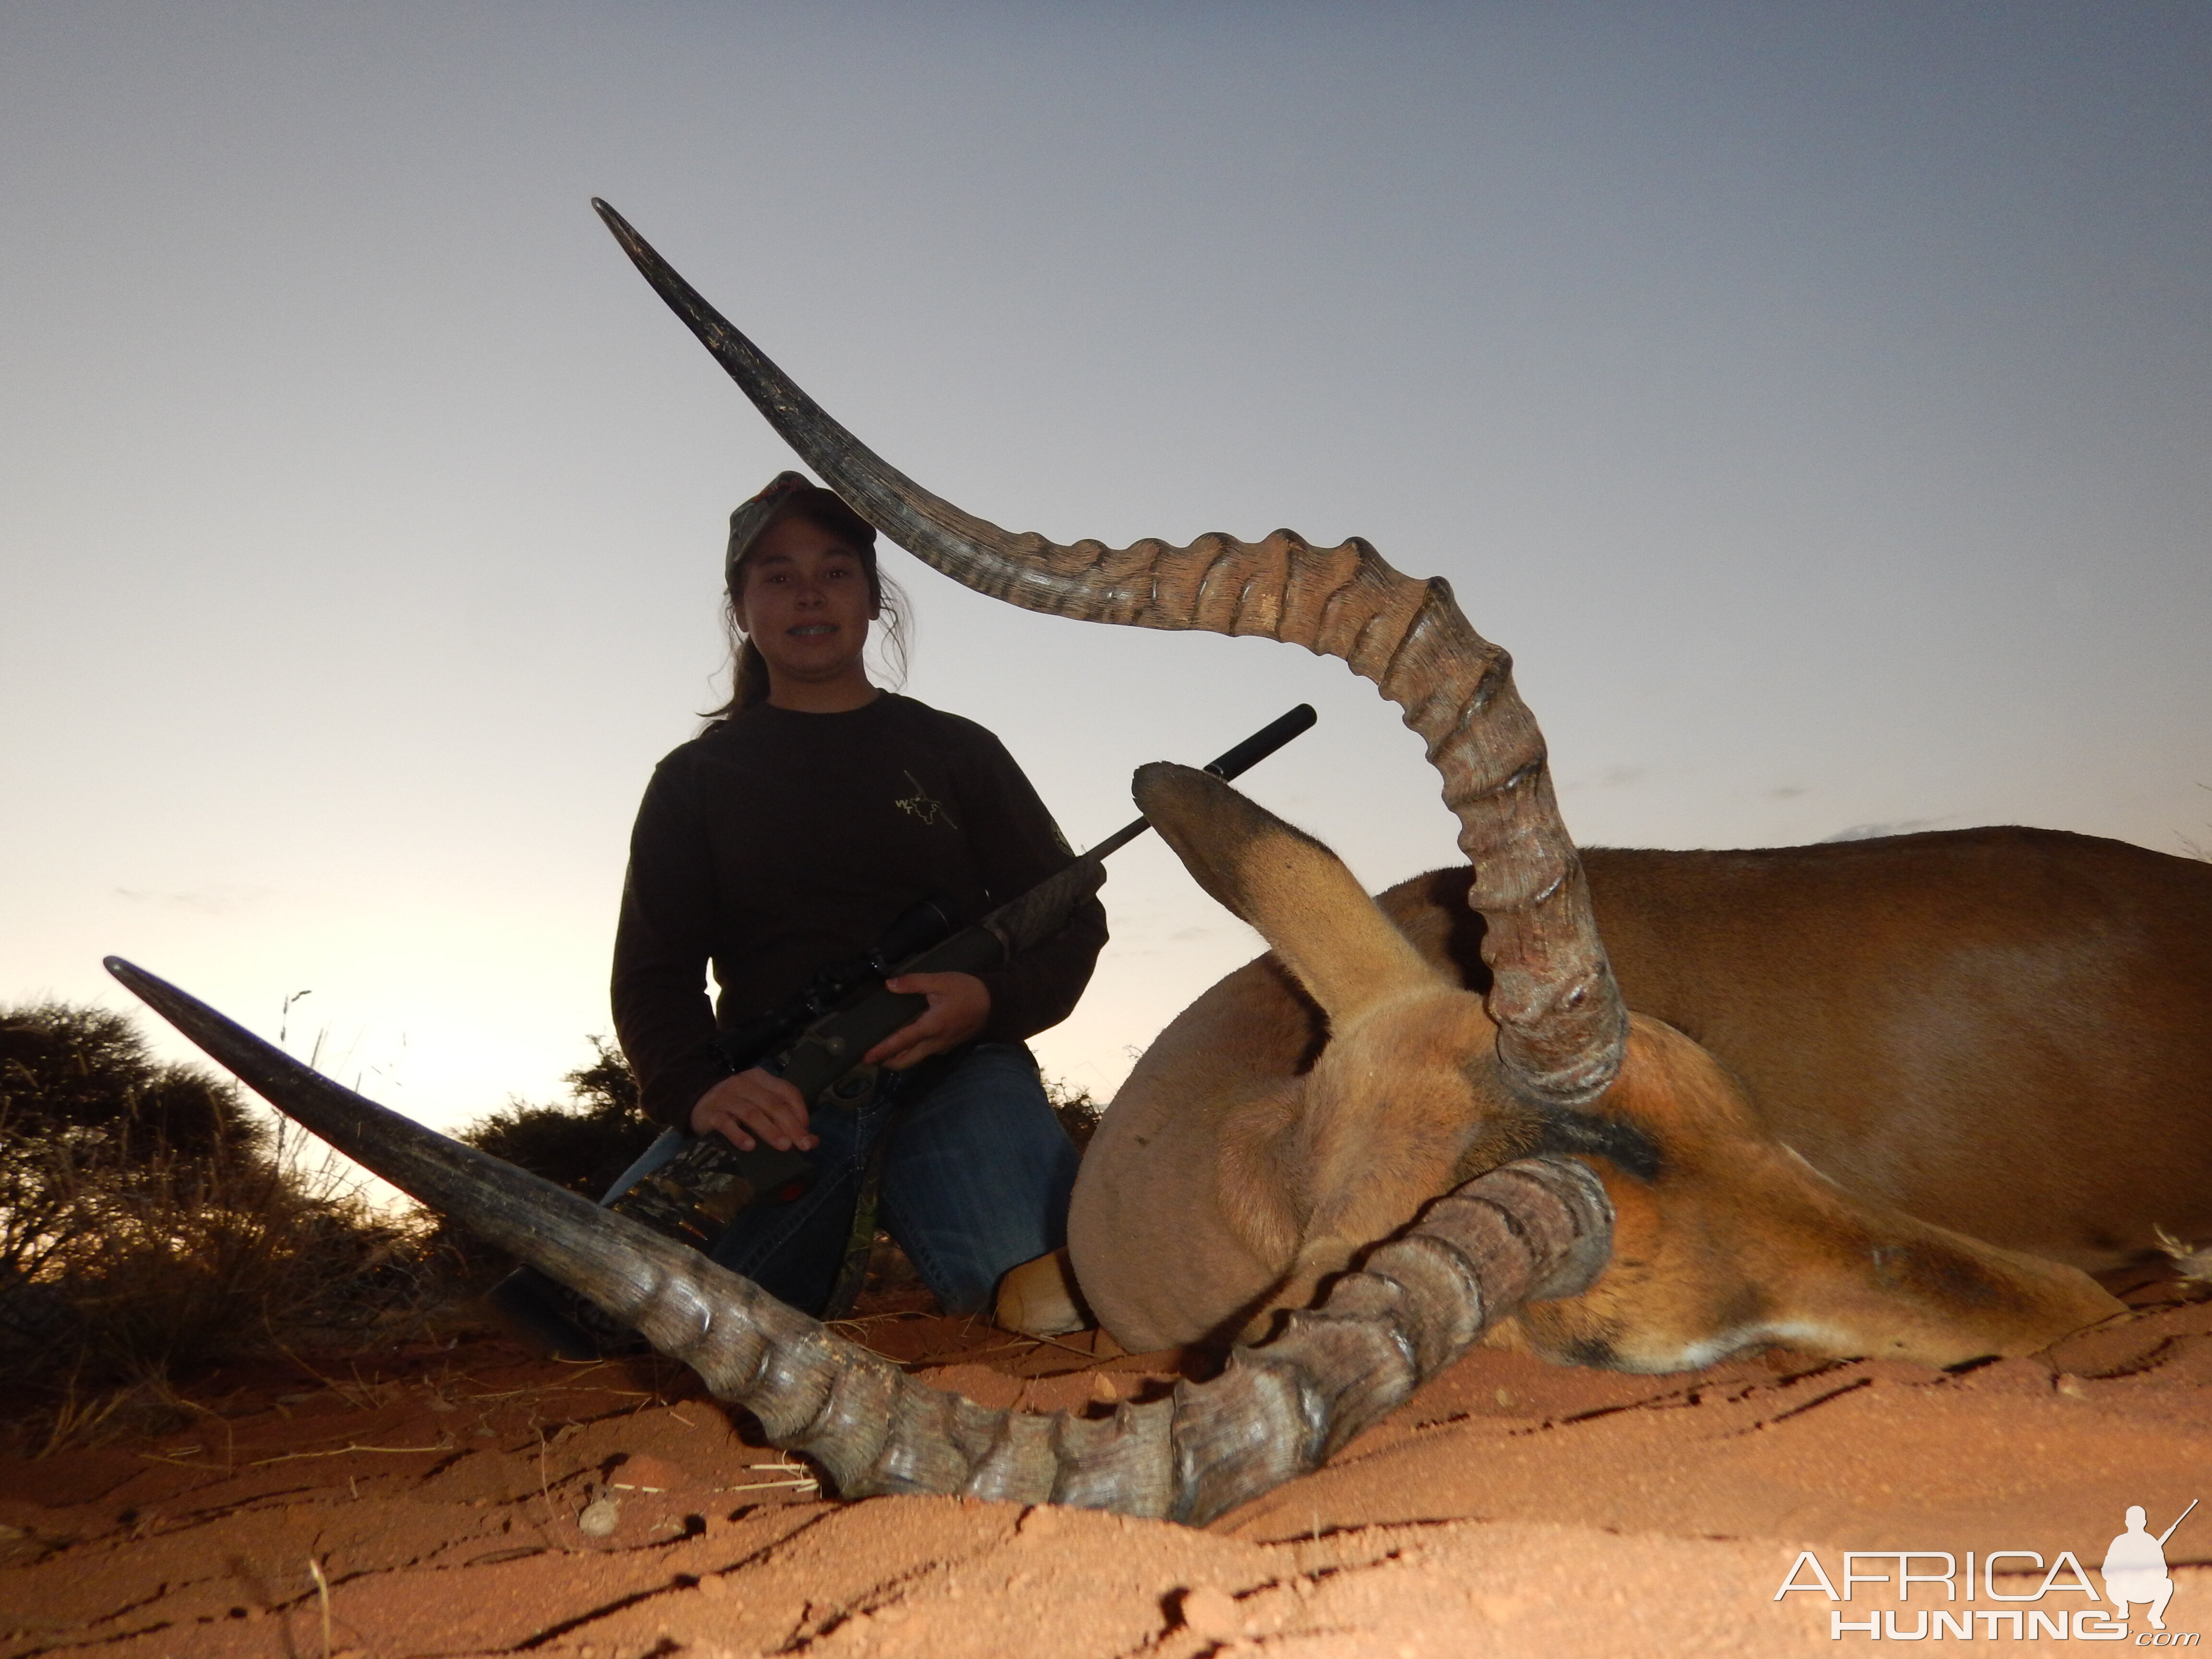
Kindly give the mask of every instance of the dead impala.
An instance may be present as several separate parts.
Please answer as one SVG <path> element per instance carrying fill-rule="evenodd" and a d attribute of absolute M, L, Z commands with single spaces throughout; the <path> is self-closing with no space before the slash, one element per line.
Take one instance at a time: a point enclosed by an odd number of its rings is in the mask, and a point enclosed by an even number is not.
<path fill-rule="evenodd" d="M 1293 534 L 1112 549 L 1005 532 L 915 486 L 828 417 L 602 204 L 599 210 L 636 264 L 802 458 L 883 533 L 958 581 L 1025 608 L 1098 622 L 1272 636 L 1343 659 L 1401 707 L 1439 772 L 1472 868 L 1420 878 L 1372 901 L 1328 850 L 1203 773 L 1163 765 L 1139 772 L 1137 800 L 1202 886 L 1266 937 L 1272 951 L 1212 988 L 1157 1040 L 1114 1103 L 1084 1164 L 1070 1228 L 1079 1294 L 1127 1347 L 1242 1339 L 1218 1378 L 1097 1418 L 1010 1414 L 929 1389 L 690 1250 L 350 1095 L 151 975 L 112 960 L 116 974 L 267 1097 L 363 1163 L 592 1298 L 759 1418 L 774 1443 L 812 1455 L 842 1492 L 958 1492 L 1203 1521 L 1312 1466 L 1486 1334 L 1571 1363 L 1674 1370 L 1757 1343 L 1945 1363 L 2032 1351 L 2118 1308 L 2082 1271 L 2212 1224 L 2212 868 L 2084 837 L 2000 830 L 1762 854 L 1577 853 L 1559 816 L 1538 727 L 1514 690 L 1508 657 L 1472 629 L 1443 582 L 1401 577 L 1361 541 L 1316 550 Z M 1001 1304 L 1033 1325 L 1066 1316 L 1050 1261 L 1017 1272 Z"/>

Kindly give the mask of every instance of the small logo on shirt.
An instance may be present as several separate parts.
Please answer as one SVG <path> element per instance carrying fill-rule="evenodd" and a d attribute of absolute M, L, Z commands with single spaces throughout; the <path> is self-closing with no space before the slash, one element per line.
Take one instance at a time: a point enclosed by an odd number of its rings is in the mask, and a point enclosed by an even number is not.
<path fill-rule="evenodd" d="M 957 830 L 957 827 L 943 804 L 929 796 L 924 787 L 909 770 L 902 774 L 914 790 L 911 795 L 895 798 L 895 804 L 898 809 L 915 817 L 927 826 L 941 822 Z"/>

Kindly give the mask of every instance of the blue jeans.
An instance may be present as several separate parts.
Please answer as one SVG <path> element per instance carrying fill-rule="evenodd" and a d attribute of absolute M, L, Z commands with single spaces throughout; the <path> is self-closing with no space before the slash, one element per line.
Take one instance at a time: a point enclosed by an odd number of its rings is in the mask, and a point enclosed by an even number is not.
<path fill-rule="evenodd" d="M 710 1249 L 709 1255 L 791 1305 L 817 1315 L 826 1307 L 843 1261 L 863 1172 L 874 1144 L 889 1131 L 880 1178 L 878 1224 L 896 1240 L 948 1312 L 964 1315 L 988 1308 L 1000 1278 L 1012 1267 L 1061 1247 L 1079 1156 L 1047 1101 L 1032 1055 L 1022 1044 L 984 1043 L 968 1050 L 947 1073 L 909 1095 L 910 1075 L 886 1073 L 873 1101 L 859 1109 L 824 1103 L 811 1115 L 818 1177 L 811 1191 L 791 1205 L 748 1207 Z M 683 1151 L 694 1137 L 671 1128 L 608 1189 L 606 1203 Z"/>

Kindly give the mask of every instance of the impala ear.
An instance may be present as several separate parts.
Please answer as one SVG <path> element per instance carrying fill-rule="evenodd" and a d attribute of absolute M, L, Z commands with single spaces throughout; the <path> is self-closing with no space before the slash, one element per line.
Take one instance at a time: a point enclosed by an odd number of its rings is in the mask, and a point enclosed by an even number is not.
<path fill-rule="evenodd" d="M 1450 983 L 1440 970 L 1428 963 L 1379 909 L 1341 860 L 1325 846 L 1268 812 L 1208 772 L 1160 762 L 1136 772 L 1133 792 L 1137 804 L 1204 890 L 1261 933 L 1338 1027 L 1376 1004 L 1406 993 Z"/>

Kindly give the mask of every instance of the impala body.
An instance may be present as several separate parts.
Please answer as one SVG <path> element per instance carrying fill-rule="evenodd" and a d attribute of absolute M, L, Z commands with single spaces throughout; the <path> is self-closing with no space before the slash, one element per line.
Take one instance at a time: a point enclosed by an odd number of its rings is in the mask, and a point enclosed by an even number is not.
<path fill-rule="evenodd" d="M 2212 866 L 2089 836 L 1991 828 L 1757 852 L 1583 851 L 1597 925 L 1636 1026 L 1623 1075 L 1593 1112 L 1644 1131 L 1655 1167 L 1588 1149 L 1619 1209 L 1613 1269 L 1577 1305 L 1549 1304 L 1492 1332 L 1565 1361 L 1669 1370 L 1766 1340 L 1832 1353 L 1885 1352 L 1942 1363 L 2036 1347 L 2116 1306 L 2073 1269 L 2108 1267 L 2212 1226 Z M 1360 1011 L 1331 1006 L 1276 952 L 1224 979 L 1163 1033 L 1102 1124 L 1078 1188 L 1070 1245 L 1083 1292 L 1120 1341 L 1140 1347 L 1250 1335 L 1310 1288 L 1298 1256 L 1338 1230 L 1314 1181 L 1317 1123 L 1349 1113 L 1375 1157 L 1333 1179 L 1382 1213 L 1514 1149 L 1554 1146 L 1558 1132 L 1497 1094 L 1464 1115 L 1412 1105 L 1410 1056 L 1388 1040 L 1365 1106 L 1345 1046 Z M 1443 984 L 1480 991 L 1488 976 L 1464 868 L 1414 878 L 1375 903 Z M 1345 878 L 1321 932 L 1340 937 L 1361 921 Z M 1248 916 L 1273 941 L 1285 918 Z"/>
<path fill-rule="evenodd" d="M 1977 1238 L 2095 1271 L 2155 1250 L 2159 1236 L 2212 1238 L 2212 865 L 2100 838 L 2024 828 L 1988 828 L 1776 850 L 1691 854 L 1595 849 L 1584 853 L 1599 925 L 1629 1006 L 1693 1037 L 1741 1082 L 1763 1125 L 1839 1185 Z M 1473 952 L 1443 942 L 1464 914 L 1449 873 L 1396 888 L 1386 902 L 1430 948 L 1466 966 Z"/>

